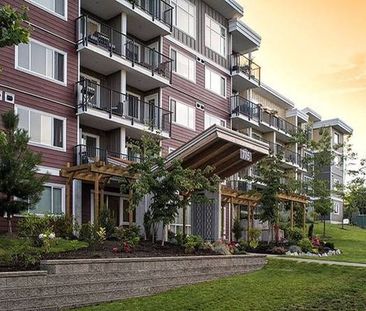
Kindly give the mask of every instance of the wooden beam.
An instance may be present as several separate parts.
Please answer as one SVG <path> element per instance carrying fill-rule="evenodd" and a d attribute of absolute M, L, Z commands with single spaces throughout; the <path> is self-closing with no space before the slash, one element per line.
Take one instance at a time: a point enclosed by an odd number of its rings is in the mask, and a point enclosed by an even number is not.
<path fill-rule="evenodd" d="M 239 159 L 240 157 L 240 153 L 238 147 L 238 146 L 227 145 L 223 145 L 222 147 L 215 150 L 210 153 L 209 155 L 195 163 L 190 167 L 193 168 L 197 168 L 209 166 L 218 167 L 220 166 L 220 164 L 226 161 L 230 158 L 236 155 Z"/>
<path fill-rule="evenodd" d="M 214 150 L 220 147 L 223 143 L 223 141 L 216 139 L 215 139 L 206 146 L 203 148 L 199 148 L 194 151 L 188 155 L 184 160 L 183 158 L 183 166 L 186 167 L 187 167 L 196 161 L 197 157 L 201 158 L 205 157 L 202 155 L 208 154 Z"/>
<path fill-rule="evenodd" d="M 303 204 L 303 225 L 304 235 L 306 235 L 306 204 Z"/>
<path fill-rule="evenodd" d="M 294 203 L 295 202 L 291 201 L 291 205 L 290 218 L 290 225 L 292 231 L 294 227 Z"/>
<path fill-rule="evenodd" d="M 100 196 L 99 189 L 99 178 L 96 178 L 94 181 L 94 223 L 96 223 L 99 219 L 99 200 Z"/>

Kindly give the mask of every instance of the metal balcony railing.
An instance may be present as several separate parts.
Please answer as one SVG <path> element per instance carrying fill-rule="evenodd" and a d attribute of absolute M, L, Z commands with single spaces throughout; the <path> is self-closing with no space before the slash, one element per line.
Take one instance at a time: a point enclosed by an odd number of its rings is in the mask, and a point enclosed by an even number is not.
<path fill-rule="evenodd" d="M 156 74 L 171 81 L 172 72 L 172 60 L 155 49 L 145 45 L 133 38 L 127 35 L 122 33 L 108 25 L 96 21 L 95 23 L 90 23 L 93 19 L 87 15 L 83 15 L 76 19 L 77 39 L 78 37 L 77 44 L 81 44 L 84 46 L 91 44 L 95 45 L 109 52 L 111 57 L 117 55 L 131 61 L 132 66 L 138 65 L 151 71 L 152 76 Z"/>
<path fill-rule="evenodd" d="M 226 182 L 226 186 L 229 188 L 237 191 L 246 192 L 250 190 L 249 183 L 245 181 L 237 180 L 227 180 Z"/>
<path fill-rule="evenodd" d="M 94 163 L 100 161 L 105 162 L 105 164 L 126 165 L 126 163 L 122 161 L 140 162 L 142 160 L 138 157 L 127 154 L 124 154 L 116 152 L 112 152 L 104 149 L 93 146 L 83 145 L 81 144 L 74 146 L 75 165 Z"/>
<path fill-rule="evenodd" d="M 232 72 L 241 73 L 245 75 L 249 80 L 253 80 L 257 83 L 260 84 L 261 78 L 261 67 L 254 62 L 252 60 L 245 56 L 240 54 L 232 54 L 231 57 L 231 70 Z"/>
<path fill-rule="evenodd" d="M 147 13 L 151 16 L 153 20 L 157 19 L 158 20 L 170 27 L 170 30 L 172 30 L 173 8 L 167 1 L 161 0 L 130 0 L 128 1 L 132 3 L 132 8 L 138 7 L 139 8 Z"/>
<path fill-rule="evenodd" d="M 153 104 L 142 101 L 138 97 L 131 95 L 122 93 L 103 86 L 87 79 L 83 79 L 76 84 L 78 95 L 77 110 L 87 111 L 90 108 L 97 109 L 108 113 L 110 118 L 116 116 L 131 120 L 132 125 L 136 122 L 147 126 L 152 131 L 162 131 L 171 134 L 172 113 L 168 110 L 162 108 Z"/>
<path fill-rule="evenodd" d="M 260 107 L 256 104 L 250 101 L 245 98 L 238 95 L 236 95 L 231 97 L 231 109 L 232 113 L 237 115 L 241 114 L 244 115 L 250 119 L 251 119 L 258 122 L 260 121 Z"/>
<path fill-rule="evenodd" d="M 261 121 L 264 123 L 268 124 L 268 125 L 276 128 L 277 130 L 285 132 L 286 134 L 293 135 L 297 132 L 297 127 L 284 119 L 281 118 L 265 110 L 261 110 Z"/>
<path fill-rule="evenodd" d="M 301 155 L 288 149 L 283 146 L 279 144 L 275 144 L 271 142 L 269 142 L 269 146 L 270 152 L 271 154 L 282 155 L 284 161 L 288 163 L 295 164 L 299 165 L 299 159 L 301 159 Z"/>

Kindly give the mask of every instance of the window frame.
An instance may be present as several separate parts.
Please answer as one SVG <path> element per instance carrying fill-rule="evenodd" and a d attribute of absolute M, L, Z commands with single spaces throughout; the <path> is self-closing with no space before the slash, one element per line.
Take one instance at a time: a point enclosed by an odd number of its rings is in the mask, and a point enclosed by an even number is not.
<path fill-rule="evenodd" d="M 205 112 L 204 115 L 204 128 L 205 130 L 210 127 L 214 124 L 225 127 L 227 127 L 227 121 L 224 119 L 212 114 Z M 220 121 L 220 122 L 224 122 L 224 125 L 219 124 L 215 123 L 211 124 L 210 126 L 206 126 L 206 116 L 209 117 L 211 117 L 216 119 Z"/>
<path fill-rule="evenodd" d="M 226 99 L 227 97 L 227 79 L 226 77 L 215 70 L 210 68 L 211 67 L 205 66 L 205 89 L 221 97 Z M 210 88 L 207 87 L 206 71 L 209 71 L 216 74 L 222 78 L 220 79 L 224 79 L 225 83 L 224 92 L 226 93 L 223 95 L 218 93 Z M 212 82 L 212 77 L 211 80 Z"/>
<path fill-rule="evenodd" d="M 47 213 L 45 214 L 37 213 L 32 211 L 32 208 L 28 208 L 28 213 L 31 213 L 37 216 L 54 215 L 58 216 L 61 215 L 65 214 L 66 208 L 65 203 L 65 185 L 61 184 L 53 183 L 46 183 L 42 186 L 46 187 L 50 187 L 51 189 L 51 204 L 52 212 L 48 214 Z M 54 214 L 53 211 L 53 190 L 54 188 L 59 189 L 61 189 L 61 214 Z"/>
<path fill-rule="evenodd" d="M 227 27 L 226 27 L 219 22 L 217 21 L 206 13 L 205 16 L 204 26 L 205 32 L 205 47 L 216 53 L 221 56 L 225 58 L 227 58 L 228 50 L 228 31 Z M 207 30 L 209 29 L 211 34 L 211 31 L 213 31 L 211 26 L 207 29 L 207 20 L 210 20 L 210 26 L 212 22 L 213 22 L 219 25 L 219 27 L 220 27 L 225 30 L 225 38 L 224 53 L 222 53 L 218 51 L 213 49 L 212 46 L 211 37 L 210 40 L 210 45 L 211 46 L 207 45 Z M 220 33 L 220 37 L 222 38 L 222 36 Z"/>
<path fill-rule="evenodd" d="M 175 125 L 188 129 L 192 131 L 196 131 L 196 109 L 195 107 L 185 103 L 173 97 L 169 97 L 169 108 L 171 112 L 172 110 L 172 114 L 175 114 L 176 112 L 176 107 L 174 111 L 173 110 L 171 106 L 171 102 L 172 100 L 175 101 L 176 105 L 178 103 L 189 108 L 189 109 L 193 109 L 194 118 L 193 119 L 193 128 L 190 127 L 186 125 L 180 123 L 176 121 L 176 115 L 175 117 L 172 115 L 173 118 L 172 123 Z"/>
<path fill-rule="evenodd" d="M 196 40 L 197 36 L 197 6 L 190 1 L 188 0 L 171 0 L 170 3 L 173 8 L 172 25 L 176 28 L 180 31 L 181 31 L 188 36 Z M 194 15 L 193 17 L 195 22 L 194 25 L 194 29 L 193 31 L 194 35 L 190 34 L 184 30 L 177 26 L 177 16 L 178 12 L 177 7 L 178 7 L 185 11 L 185 10 L 178 6 L 177 1 L 184 1 L 190 5 L 194 8 Z M 189 12 L 186 13 L 190 14 Z"/>
<path fill-rule="evenodd" d="M 337 146 L 338 145 L 340 144 L 340 134 L 336 132 L 334 132 L 333 135 L 333 144 Z M 335 138 L 337 137 L 338 142 L 334 141 L 336 140 Z"/>
<path fill-rule="evenodd" d="M 334 201 L 333 206 L 333 212 L 335 215 L 339 215 L 340 213 L 340 202 L 336 201 Z"/>
<path fill-rule="evenodd" d="M 64 9 L 65 15 L 62 15 L 54 11 L 39 3 L 34 0 L 24 0 L 27 2 L 49 13 L 65 21 L 69 20 L 68 19 L 68 0 L 64 0 Z M 55 1 L 57 0 L 53 0 Z"/>
<path fill-rule="evenodd" d="M 41 42 L 32 38 L 31 37 L 27 45 L 29 46 L 33 42 L 39 45 L 48 49 L 52 50 L 53 54 L 56 52 L 64 56 L 64 62 L 63 66 L 64 76 L 64 81 L 60 81 L 54 78 L 51 78 L 46 75 L 41 74 L 31 70 L 31 69 L 24 68 L 19 65 L 19 59 L 18 61 L 19 53 L 19 47 L 17 44 L 15 47 L 15 69 L 26 73 L 46 80 L 55 83 L 65 86 L 67 86 L 67 53 L 51 46 L 47 44 Z M 31 52 L 30 54 L 31 49 L 32 48 L 28 47 L 29 56 L 29 67 L 31 67 Z"/>
<path fill-rule="evenodd" d="M 187 55 L 188 54 L 184 53 L 173 47 L 170 47 L 170 58 L 173 59 L 172 56 L 172 51 L 174 51 L 176 55 L 175 63 L 176 71 L 172 65 L 172 72 L 182 78 L 186 80 L 196 84 L 197 68 L 196 63 L 196 59 Z M 178 72 L 177 67 L 177 62 L 178 54 L 182 55 L 181 56 L 185 57 L 193 62 L 194 70 L 193 68 L 194 76 L 193 74 L 193 79 L 191 79 Z"/>
<path fill-rule="evenodd" d="M 53 118 L 52 119 L 52 120 L 56 119 L 64 121 L 63 122 L 63 147 L 59 147 L 52 145 L 45 144 L 38 142 L 33 141 L 32 142 L 29 130 L 29 127 L 27 131 L 30 138 L 28 144 L 33 146 L 45 148 L 60 151 L 66 152 L 67 140 L 66 134 L 67 124 L 67 119 L 64 117 L 62 117 L 52 114 L 39 110 L 20 105 L 14 105 L 14 110 L 16 115 L 17 114 L 18 116 L 18 111 L 19 107 L 21 109 L 28 110 L 28 123 L 30 126 L 30 112 L 40 113 L 42 115 Z M 52 131 L 51 136 L 53 141 L 54 133 L 54 129 L 52 126 Z"/>

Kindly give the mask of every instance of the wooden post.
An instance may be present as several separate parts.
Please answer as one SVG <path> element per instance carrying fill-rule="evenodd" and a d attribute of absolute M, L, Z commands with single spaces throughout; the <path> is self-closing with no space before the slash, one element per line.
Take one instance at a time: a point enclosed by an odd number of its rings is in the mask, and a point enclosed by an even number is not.
<path fill-rule="evenodd" d="M 99 189 L 99 175 L 95 178 L 94 185 L 94 223 L 96 223 L 99 219 L 99 200 L 100 196 Z"/>
<path fill-rule="evenodd" d="M 294 205 L 293 201 L 291 201 L 291 205 L 290 220 L 290 225 L 292 231 L 294 228 Z"/>
<path fill-rule="evenodd" d="M 133 224 L 133 217 L 132 204 L 131 204 L 132 202 L 133 190 L 130 189 L 129 192 L 129 215 L 128 213 L 129 221 L 129 227 L 131 228 Z"/>
<path fill-rule="evenodd" d="M 306 234 L 306 205 L 304 202 L 303 207 L 304 210 L 303 211 L 303 228 L 305 236 Z"/>
<path fill-rule="evenodd" d="M 247 221 L 247 239 L 249 243 L 249 232 L 251 228 L 251 215 L 252 209 L 251 211 L 251 206 L 252 205 L 248 204 L 248 208 Z"/>
<path fill-rule="evenodd" d="M 233 214 L 234 216 L 234 210 L 233 199 L 231 196 L 230 201 L 230 227 L 229 238 L 231 242 L 233 239 L 233 231 L 232 233 L 233 225 L 234 218 Z M 239 217 L 238 219 L 240 219 Z"/>
<path fill-rule="evenodd" d="M 65 189 L 66 195 L 65 193 L 66 199 L 66 215 L 70 217 L 71 215 L 72 217 L 72 205 L 71 200 L 72 196 L 71 191 L 72 178 L 70 176 L 67 180 L 65 187 Z"/>

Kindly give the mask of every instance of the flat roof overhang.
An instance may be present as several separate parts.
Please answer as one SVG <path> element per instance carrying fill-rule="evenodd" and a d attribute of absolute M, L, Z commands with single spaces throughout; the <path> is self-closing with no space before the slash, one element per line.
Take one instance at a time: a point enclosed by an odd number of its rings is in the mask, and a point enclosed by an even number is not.
<path fill-rule="evenodd" d="M 260 47 L 261 39 L 259 35 L 243 22 L 241 20 L 233 19 L 229 21 L 229 31 L 232 35 L 232 50 L 236 52 L 236 53 L 245 54 L 252 52 L 256 50 Z"/>
<path fill-rule="evenodd" d="M 211 7 L 222 14 L 225 18 L 230 19 L 235 18 L 242 17 L 244 13 L 243 7 L 235 0 L 205 0 L 206 3 Z"/>
<path fill-rule="evenodd" d="M 168 169 L 173 160 L 181 160 L 183 167 L 188 167 L 194 169 L 202 169 L 208 166 L 214 167 L 213 174 L 217 175 L 221 178 L 226 178 L 231 176 L 241 170 L 255 163 L 269 154 L 269 147 L 268 143 L 263 142 L 227 128 L 216 125 L 215 124 L 167 156 L 166 161 Z"/>

